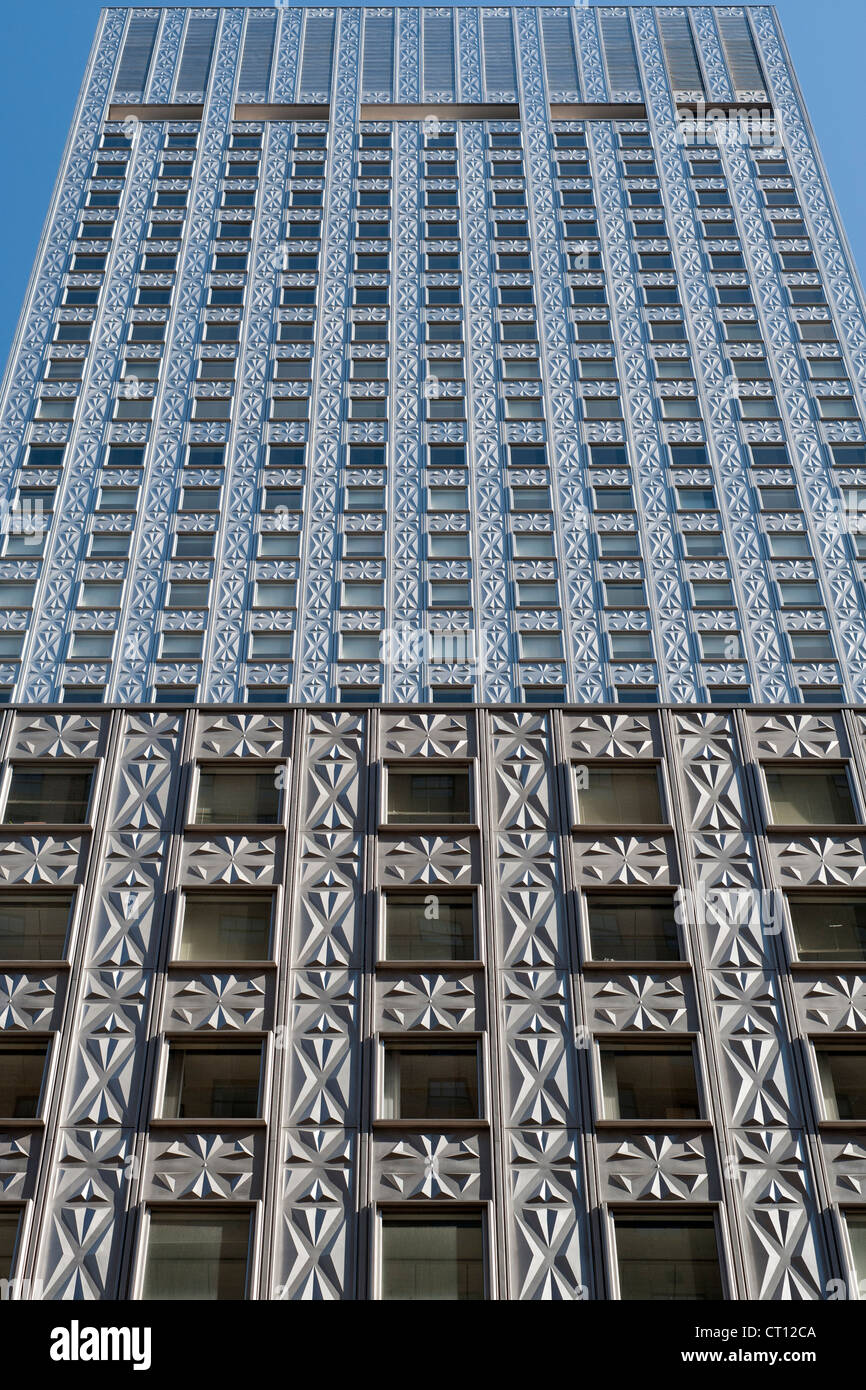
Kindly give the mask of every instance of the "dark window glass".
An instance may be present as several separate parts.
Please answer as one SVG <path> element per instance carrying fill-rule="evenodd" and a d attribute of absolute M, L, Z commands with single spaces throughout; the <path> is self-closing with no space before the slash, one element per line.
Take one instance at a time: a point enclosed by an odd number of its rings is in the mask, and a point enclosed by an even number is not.
<path fill-rule="evenodd" d="M 215 824 L 246 824 L 275 823 L 279 818 L 280 798 L 275 769 L 256 771 L 202 768 L 199 778 L 195 823 L 200 825 Z"/>
<path fill-rule="evenodd" d="M 170 1046 L 162 1114 L 166 1118 L 250 1118 L 258 1115 L 261 1065 L 261 1043 L 239 1046 L 205 1046 L 172 1042 Z"/>
<path fill-rule="evenodd" d="M 385 897 L 385 958 L 395 960 L 466 960 L 475 958 L 474 901 L 472 893 L 445 893 L 432 891 L 423 895 L 390 893 Z"/>
<path fill-rule="evenodd" d="M 188 894 L 185 900 L 182 931 L 177 958 L 183 960 L 238 961 L 267 959 L 269 955 L 273 901 L 269 894 L 241 894 L 231 892 L 212 894 Z"/>
<path fill-rule="evenodd" d="M 475 1301 L 484 1299 L 483 1227 L 481 1213 L 442 1216 L 438 1214 L 399 1215 L 385 1212 L 382 1219 L 382 1279 L 381 1296 L 383 1300 L 460 1301 Z"/>
<path fill-rule="evenodd" d="M 470 774 L 468 769 L 430 772 L 392 766 L 387 772 L 387 788 L 388 792 L 387 817 L 389 823 L 447 824 L 468 822 L 471 812 Z"/>
<path fill-rule="evenodd" d="M 478 1044 L 474 1041 L 455 1045 L 403 1046 L 387 1043 L 384 1052 L 383 1119 L 470 1119 L 479 1117 L 478 1058 Z"/>
<path fill-rule="evenodd" d="M 73 898 L 72 893 L 42 893 L 32 890 L 21 893 L 0 893 L 0 960 L 59 960 L 63 958 Z"/>
<path fill-rule="evenodd" d="M 44 1042 L 32 1043 L 4 1039 L 0 1044 L 0 1119 L 29 1119 L 38 1117 L 41 1091 L 48 1045 Z"/>
<path fill-rule="evenodd" d="M 675 902 L 670 895 L 645 895 L 639 897 L 599 894 L 587 896 L 587 910 L 592 958 L 599 960 L 666 960 L 680 958 Z"/>
<path fill-rule="evenodd" d="M 604 1045 L 600 1048 L 604 1117 L 610 1119 L 644 1120 L 655 1119 L 685 1120 L 700 1118 L 700 1106 L 692 1047 L 686 1044 L 658 1048 L 622 1048 Z"/>
<path fill-rule="evenodd" d="M 701 1300 L 718 1301 L 724 1298 L 714 1220 L 712 1215 L 675 1218 L 616 1216 L 615 1232 L 621 1300 Z"/>
<path fill-rule="evenodd" d="M 210 1204 L 207 1211 L 154 1211 L 150 1218 L 142 1300 L 241 1300 L 245 1296 L 252 1213 L 246 1209 L 227 1211 Z"/>
<path fill-rule="evenodd" d="M 81 824 L 87 821 L 93 772 L 92 768 L 65 771 L 18 765 L 13 767 L 5 817 L 6 823 Z"/>
<path fill-rule="evenodd" d="M 816 769 L 792 770 L 766 768 L 765 773 L 769 797 L 772 823 L 783 825 L 853 824 L 857 818 L 846 769 L 842 768 L 833 771 Z"/>

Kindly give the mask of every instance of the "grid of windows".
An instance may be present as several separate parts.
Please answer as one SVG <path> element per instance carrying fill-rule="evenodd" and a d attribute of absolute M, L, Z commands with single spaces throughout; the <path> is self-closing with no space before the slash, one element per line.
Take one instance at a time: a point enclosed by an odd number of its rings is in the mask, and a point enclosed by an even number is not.
<path fill-rule="evenodd" d="M 516 123 L 487 121 L 484 144 L 508 538 L 511 561 L 512 652 L 525 700 L 556 696 L 569 683 L 556 566 L 561 544 L 549 451 L 522 133 Z M 421 316 L 426 467 L 418 521 L 425 530 L 429 697 L 449 701 L 474 697 L 473 667 L 483 642 L 475 617 L 471 459 L 466 441 L 467 413 L 464 335 L 465 251 L 461 239 L 461 122 L 421 129 Z M 291 124 L 286 156 L 283 241 L 274 261 L 274 338 L 267 388 L 269 433 L 300 442 L 264 444 L 258 468 L 254 549 L 243 652 L 250 700 L 291 688 L 297 659 L 295 621 L 307 474 L 306 446 L 316 374 L 315 320 L 320 297 L 319 253 L 329 155 L 327 123 Z M 587 432 L 588 516 L 595 538 L 599 600 L 605 612 L 606 658 L 621 702 L 652 696 L 657 684 L 655 610 L 646 586 L 643 534 L 629 443 L 594 444 L 599 426 L 622 431 L 624 414 L 586 122 L 551 121 L 550 152 L 573 337 L 574 385 Z M 373 444 L 344 446 L 340 575 L 334 618 L 334 676 L 346 702 L 380 695 L 375 683 L 352 684 L 361 666 L 386 659 L 390 428 L 394 407 L 390 366 L 394 126 L 362 122 L 356 135 L 350 280 L 346 312 L 345 415 L 350 442 L 366 429 Z M 693 660 L 702 671 L 706 699 L 734 703 L 750 699 L 751 644 L 745 635 L 719 479 L 708 446 L 673 442 L 667 452 L 669 495 L 692 600 Z M 190 426 L 231 430 L 267 127 L 235 123 L 227 138 L 189 413 Z M 190 443 L 178 474 L 161 618 L 151 651 L 156 701 L 183 702 L 200 691 L 230 453 L 225 444 Z M 660 425 L 705 427 L 651 134 L 641 121 L 614 121 L 613 130 Z M 169 122 L 162 135 L 111 412 L 118 426 L 150 431 L 198 158 L 198 125 Z M 806 702 L 838 684 L 838 648 L 807 508 L 783 439 L 743 446 L 751 466 L 755 507 L 790 667 Z M 727 177 L 728 162 L 713 126 L 694 122 L 685 160 L 734 410 L 745 432 L 753 422 L 782 425 L 774 376 L 742 249 Z M 77 618 L 65 642 L 66 699 L 99 702 L 122 650 L 126 585 L 148 461 L 147 444 L 115 442 L 105 449 L 85 545 Z M 859 420 L 839 340 L 808 245 L 808 229 L 783 147 L 767 144 L 775 129 L 766 121 L 751 139 L 751 161 L 818 426 Z M 88 344 L 110 258 L 135 136 L 109 123 L 94 159 L 35 419 L 71 422 L 88 370 Z M 65 449 L 32 443 L 20 470 L 14 507 L 23 524 L 7 529 L 3 555 L 39 561 L 51 532 Z M 829 444 L 851 554 L 866 556 L 858 523 L 866 481 L 862 444 Z M 26 648 L 17 607 L 33 601 L 35 586 L 3 579 L 0 595 L 10 625 L 0 636 L 8 699 Z"/>

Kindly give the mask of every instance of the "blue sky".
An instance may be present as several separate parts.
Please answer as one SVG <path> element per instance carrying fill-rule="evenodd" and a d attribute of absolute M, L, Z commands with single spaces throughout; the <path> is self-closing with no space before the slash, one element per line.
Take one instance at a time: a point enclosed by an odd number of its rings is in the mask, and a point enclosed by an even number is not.
<path fill-rule="evenodd" d="M 101 5 L 93 0 L 40 0 L 39 4 L 4 4 L 3 41 L 0 50 L 0 90 L 4 95 L 0 120 L 6 164 L 7 214 L 0 222 L 0 355 L 4 363 L 16 324 Z M 862 278 L 866 280 L 866 177 L 861 141 L 860 99 L 863 83 L 863 55 L 866 50 L 866 5 L 863 0 L 826 0 L 819 6 L 812 0 L 777 0 L 777 8 Z"/>

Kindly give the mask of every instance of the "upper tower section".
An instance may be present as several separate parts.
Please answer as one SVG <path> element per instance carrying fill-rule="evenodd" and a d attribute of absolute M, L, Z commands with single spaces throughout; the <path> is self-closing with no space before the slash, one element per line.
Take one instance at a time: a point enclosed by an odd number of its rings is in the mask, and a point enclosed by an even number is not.
<path fill-rule="evenodd" d="M 8 519 L 0 543 L 0 696 L 35 702 L 741 702 L 866 701 L 866 434 L 866 318 L 861 290 L 774 13 L 768 7 L 578 7 L 114 9 L 103 10 L 0 401 L 0 492 Z"/>

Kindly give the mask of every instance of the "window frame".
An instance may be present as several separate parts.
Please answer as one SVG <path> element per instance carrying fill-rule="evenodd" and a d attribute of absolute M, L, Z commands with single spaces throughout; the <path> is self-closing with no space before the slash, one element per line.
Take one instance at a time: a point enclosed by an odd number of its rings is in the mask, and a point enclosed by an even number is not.
<path fill-rule="evenodd" d="M 799 836 L 806 835 L 817 829 L 824 829 L 836 834 L 840 828 L 845 830 L 862 829 L 864 823 L 862 819 L 849 822 L 822 823 L 774 821 L 772 801 L 766 773 L 770 772 L 819 777 L 844 772 L 855 816 L 864 814 L 855 780 L 852 775 L 850 759 L 823 760 L 791 759 L 767 759 L 758 763 L 759 773 L 759 789 L 766 833 L 779 831 Z"/>
<path fill-rule="evenodd" d="M 732 1292 L 728 1272 L 730 1261 L 724 1218 L 724 1210 L 720 1203 L 716 1201 L 699 1204 L 693 1203 L 656 1203 L 650 1208 L 647 1203 L 604 1203 L 605 1240 L 607 1249 L 609 1276 L 609 1296 L 611 1301 L 630 1302 L 634 1300 L 623 1299 L 617 1239 L 617 1219 L 646 1221 L 660 1226 L 699 1218 L 710 1224 L 714 1234 L 722 1298 L 727 1300 Z M 693 1304 L 696 1300 L 674 1300 Z"/>
<path fill-rule="evenodd" d="M 245 885 L 218 888 L 214 885 L 182 885 L 177 892 L 177 899 L 171 931 L 168 964 L 181 970 L 223 969 L 228 965 L 236 965 L 242 969 L 275 965 L 275 950 L 280 908 L 277 885 L 261 888 Z M 226 903 L 231 902 L 232 898 L 258 898 L 270 904 L 270 919 L 268 929 L 268 940 L 269 954 L 263 957 L 240 958 L 236 956 L 216 957 L 184 957 L 179 954 L 182 945 L 187 905 L 190 900 L 198 898 L 218 898 Z"/>
<path fill-rule="evenodd" d="M 490 1127 L 487 1070 L 487 1052 L 484 1032 L 471 1030 L 441 1030 L 425 1032 L 406 1030 L 380 1031 L 376 1034 L 376 1072 L 374 1129 L 386 1130 L 393 1129 L 429 1132 L 446 1132 L 451 1129 L 470 1130 L 483 1130 Z M 474 1051 L 475 1059 L 478 1115 L 463 1117 L 384 1117 L 385 1103 L 386 1056 L 389 1049 L 395 1051 L 427 1052 Z"/>
<path fill-rule="evenodd" d="M 493 1268 L 490 1243 L 491 1221 L 491 1203 L 487 1201 L 462 1203 L 414 1200 L 401 1203 L 376 1202 L 374 1216 L 374 1238 L 371 1244 L 371 1285 L 375 1302 L 391 1302 L 383 1297 L 384 1259 L 384 1219 L 390 1216 L 406 1219 L 416 1219 L 422 1224 L 445 1224 L 445 1220 L 456 1221 L 470 1216 L 479 1218 L 481 1230 L 483 1293 L 480 1301 L 488 1301 L 492 1298 Z"/>
<path fill-rule="evenodd" d="M 477 828 L 478 789 L 474 761 L 470 758 L 443 759 L 391 758 L 382 761 L 380 784 L 379 829 L 383 831 L 438 830 L 448 834 Z M 469 813 L 467 819 L 459 821 L 388 820 L 390 777 L 394 771 L 423 773 L 434 776 L 446 774 L 450 771 L 464 771 L 467 775 L 469 798 Z"/>
<path fill-rule="evenodd" d="M 671 831 L 673 827 L 670 818 L 672 808 L 671 797 L 666 780 L 663 758 L 619 759 L 580 759 L 573 755 L 569 759 L 569 787 L 571 827 L 572 831 L 590 831 L 594 833 L 604 830 L 632 831 L 643 834 L 648 832 Z M 655 771 L 659 803 L 662 814 L 666 819 L 650 822 L 625 821 L 619 822 L 580 821 L 579 788 L 576 782 L 576 772 L 583 768 L 587 769 L 590 775 L 593 769 L 627 777 L 633 776 L 635 771 Z"/>
<path fill-rule="evenodd" d="M 687 1030 L 639 1035 L 613 1031 L 595 1033 L 592 1064 L 595 1100 L 593 1106 L 595 1127 L 603 1129 L 626 1129 L 639 1133 L 689 1129 L 712 1129 L 713 1123 L 709 1116 L 709 1091 L 703 1079 L 703 1062 L 698 1035 Z M 649 1053 L 680 1052 L 684 1054 L 687 1049 L 690 1055 L 693 1071 L 698 1115 L 690 1118 L 670 1118 L 658 1115 L 639 1117 L 608 1116 L 605 1112 L 605 1082 L 603 1056 L 605 1051 L 627 1052 L 636 1054 Z"/>
<path fill-rule="evenodd" d="M 79 896 L 77 885 L 61 886 L 54 884 L 42 885 L 23 889 L 7 883 L 0 892 L 0 910 L 6 900 L 23 901 L 29 898 L 36 900 L 53 899 L 67 902 L 67 920 L 61 955 L 38 957 L 32 955 L 17 957 L 4 955 L 2 949 L 2 938 L 0 938 L 0 960 L 4 969 L 8 967 L 18 970 L 30 968 L 44 970 L 51 966 L 67 968 L 70 963 L 70 945 L 76 927 Z"/>
<path fill-rule="evenodd" d="M 2 814 L 0 820 L 2 826 L 12 825 L 18 828 L 36 825 L 42 831 L 56 827 L 66 829 L 86 828 L 91 825 L 96 802 L 96 794 L 99 784 L 100 764 L 98 758 L 80 759 L 53 759 L 36 758 L 32 759 L 11 759 L 6 767 L 2 790 Z M 63 774 L 67 768 L 77 771 L 90 771 L 91 777 L 88 794 L 85 819 L 77 821 L 46 820 L 42 821 L 7 821 L 9 799 L 15 772 L 19 769 L 28 772 L 36 770 L 48 773 Z"/>
<path fill-rule="evenodd" d="M 484 968 L 483 945 L 483 915 L 480 884 L 424 885 L 379 887 L 376 919 L 378 924 L 376 943 L 377 970 L 440 970 L 457 971 L 479 969 Z M 475 954 L 469 957 L 412 957 L 392 956 L 387 955 L 388 937 L 388 906 L 390 901 L 415 900 L 424 904 L 430 897 L 441 896 L 461 896 L 469 899 L 472 919 L 471 927 Z"/>
<path fill-rule="evenodd" d="M 614 885 L 600 885 L 582 884 L 579 893 L 579 920 L 581 967 L 606 972 L 651 967 L 655 969 L 676 971 L 678 967 L 688 967 L 687 953 L 683 949 L 685 924 L 678 919 L 677 893 L 681 890 L 677 884 L 657 889 L 640 890 Z M 591 908 L 596 905 L 590 899 L 601 900 L 607 898 L 620 905 L 624 900 L 645 906 L 650 899 L 654 906 L 657 899 L 669 901 L 674 915 L 677 955 L 670 957 L 619 957 L 609 958 L 595 955 L 590 916 Z"/>
<path fill-rule="evenodd" d="M 38 1029 L 23 1031 L 5 1031 L 0 1039 L 0 1068 L 4 1065 L 3 1058 L 6 1051 L 42 1052 L 42 1072 L 33 1116 L 9 1116 L 0 1114 L 0 1127 L 13 1130 L 32 1128 L 41 1129 L 47 1120 L 43 1112 L 49 1089 L 49 1081 L 53 1068 L 57 1032 Z"/>
<path fill-rule="evenodd" d="M 265 828 L 282 827 L 286 805 L 286 786 L 276 788 L 278 795 L 278 819 L 273 821 L 241 822 L 196 821 L 199 805 L 201 771 L 220 772 L 227 776 L 238 776 L 264 772 L 270 770 L 276 774 L 276 769 L 286 766 L 285 760 L 269 760 L 247 759 L 227 760 L 222 763 L 206 759 L 196 759 L 191 782 L 185 827 L 186 831 L 212 831 L 215 827 L 230 828 L 234 831 L 245 828 L 258 830 Z"/>
<path fill-rule="evenodd" d="M 263 1030 L 233 1031 L 227 1039 L 223 1033 L 213 1033 L 204 1038 L 198 1030 L 175 1030 L 167 1030 L 162 1036 L 157 1073 L 151 1099 L 152 1112 L 149 1122 L 150 1127 L 156 1129 L 174 1129 L 207 1130 L 223 1128 L 233 1130 L 246 1127 L 264 1127 L 267 1122 L 265 1112 L 268 1088 L 271 1078 L 269 1033 Z M 166 1096 L 170 1061 L 173 1049 L 183 1048 L 192 1051 L 209 1052 L 247 1050 L 252 1051 L 257 1045 L 259 1053 L 259 1070 L 256 1113 L 252 1116 L 170 1116 L 165 1114 Z"/>
<path fill-rule="evenodd" d="M 197 1217 L 204 1221 L 212 1219 L 215 1211 L 229 1215 L 244 1210 L 248 1215 L 248 1234 L 243 1301 L 251 1301 L 257 1297 L 256 1265 L 253 1256 L 257 1242 L 257 1202 L 250 1200 L 234 1200 L 230 1203 L 222 1203 L 217 1207 L 213 1202 L 207 1203 L 182 1199 L 175 1202 L 144 1202 L 140 1230 L 135 1252 L 132 1300 L 145 1302 L 144 1294 L 150 1234 L 154 1213 L 166 1214 L 185 1213 L 191 1220 Z M 231 1300 L 212 1300 L 216 1302 Z"/>

